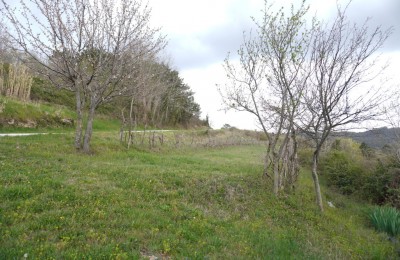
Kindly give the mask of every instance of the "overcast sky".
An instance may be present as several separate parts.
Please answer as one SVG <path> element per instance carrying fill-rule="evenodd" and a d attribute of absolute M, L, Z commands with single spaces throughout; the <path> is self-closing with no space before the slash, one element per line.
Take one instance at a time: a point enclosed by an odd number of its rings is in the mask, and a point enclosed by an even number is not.
<path fill-rule="evenodd" d="M 244 113 L 230 112 L 226 113 L 222 111 L 221 100 L 217 91 L 216 84 L 225 84 L 225 75 L 222 65 L 224 59 L 229 52 L 235 53 L 242 42 L 243 31 L 248 31 L 255 25 L 250 17 L 260 17 L 264 4 L 264 0 L 148 0 L 152 8 L 152 20 L 155 25 L 162 27 L 162 31 L 168 36 L 169 44 L 166 51 L 173 67 L 179 71 L 184 80 L 192 89 L 195 93 L 195 100 L 200 104 L 204 117 L 208 114 L 213 127 L 218 128 L 226 123 L 240 128 L 255 129 L 254 118 Z M 348 11 L 348 15 L 351 20 L 361 23 L 368 17 L 372 17 L 371 26 L 378 25 L 385 27 L 394 26 L 394 32 L 383 49 L 384 57 L 391 59 L 391 69 L 387 70 L 392 78 L 396 70 L 397 83 L 400 83 L 400 77 L 397 72 L 400 67 L 400 0 L 354 0 Z M 315 14 L 320 18 L 327 20 L 335 14 L 336 0 L 310 0 L 310 17 Z M 292 3 L 299 5 L 300 0 L 275 0 L 273 6 L 288 6 Z M 339 1 L 344 4 L 348 1 Z"/>

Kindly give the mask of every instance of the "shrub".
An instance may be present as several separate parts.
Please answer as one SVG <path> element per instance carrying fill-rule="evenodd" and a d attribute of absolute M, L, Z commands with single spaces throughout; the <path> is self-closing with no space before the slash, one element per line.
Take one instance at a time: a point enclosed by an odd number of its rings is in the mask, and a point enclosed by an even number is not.
<path fill-rule="evenodd" d="M 364 142 L 362 142 L 359 148 L 361 152 L 364 157 L 369 158 L 373 157 L 375 153 L 373 149 L 370 147 Z"/>
<path fill-rule="evenodd" d="M 362 190 L 363 190 L 362 194 L 364 199 L 366 199 L 371 202 L 378 204 L 385 204 L 387 200 L 388 190 L 388 185 L 391 177 L 388 173 L 388 167 L 379 160 L 375 168 L 363 181 Z"/>
<path fill-rule="evenodd" d="M 387 201 L 393 206 L 399 209 L 400 209 L 400 167 L 399 169 L 397 165 L 396 167 L 392 167 L 388 169 L 387 177 L 388 175 L 389 177 L 389 182 L 387 186 L 388 187 L 387 192 Z"/>
<path fill-rule="evenodd" d="M 357 195 L 361 198 L 373 203 L 380 205 L 386 204 L 400 209 L 400 165 L 390 157 L 390 155 L 380 153 L 364 144 L 359 145 L 353 141 L 346 139 L 338 139 L 333 142 L 329 151 L 321 157 L 321 176 L 326 180 L 327 184 L 336 188 L 343 194 L 348 195 L 353 194 Z"/>
<path fill-rule="evenodd" d="M 376 169 L 367 176 L 362 180 L 362 185 L 363 191 L 362 193 L 363 197 L 371 202 L 378 204 L 389 204 L 394 207 L 400 209 L 400 169 L 394 166 L 390 165 L 386 165 L 379 161 L 378 161 Z"/>
<path fill-rule="evenodd" d="M 375 207 L 369 216 L 373 226 L 379 231 L 384 232 L 385 232 L 391 236 L 397 236 L 400 232 L 400 213 L 396 208 L 390 207 Z"/>
<path fill-rule="evenodd" d="M 363 170 L 361 166 L 358 162 L 351 159 L 346 152 L 336 150 L 332 150 L 324 159 L 321 166 L 322 166 L 323 172 L 326 177 L 328 184 L 329 185 L 337 187 L 342 194 L 350 195 L 359 190 L 360 186 L 360 182 L 362 181 Z"/>

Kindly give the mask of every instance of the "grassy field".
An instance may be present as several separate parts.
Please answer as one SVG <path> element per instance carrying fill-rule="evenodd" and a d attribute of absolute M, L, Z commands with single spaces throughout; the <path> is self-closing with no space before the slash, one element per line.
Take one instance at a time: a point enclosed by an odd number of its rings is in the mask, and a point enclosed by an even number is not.
<path fill-rule="evenodd" d="M 166 259 L 372 259 L 394 259 L 398 257 L 395 246 L 387 240 L 386 235 L 376 233 L 371 227 L 365 214 L 370 206 L 355 202 L 325 189 L 324 197 L 335 204 L 336 208 L 327 208 L 325 214 L 320 214 L 315 206 L 311 179 L 308 172 L 302 172 L 296 193 L 278 199 L 272 195 L 270 181 L 261 176 L 263 147 L 259 145 L 227 146 L 221 147 L 186 147 L 150 150 L 145 148 L 128 150 L 118 142 L 118 133 L 98 133 L 94 135 L 93 145 L 94 155 L 79 154 L 73 148 L 73 133 L 22 137 L 0 137 L 0 259 L 21 259 L 26 253 L 29 259 L 147 259 L 153 256 Z"/>

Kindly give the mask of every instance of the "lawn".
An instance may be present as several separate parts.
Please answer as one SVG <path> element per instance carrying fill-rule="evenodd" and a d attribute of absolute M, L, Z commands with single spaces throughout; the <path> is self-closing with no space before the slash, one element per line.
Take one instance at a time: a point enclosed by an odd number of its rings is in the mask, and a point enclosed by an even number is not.
<path fill-rule="evenodd" d="M 385 259 L 397 257 L 396 249 L 384 234 L 379 234 L 371 228 L 366 215 L 369 206 L 349 199 L 325 189 L 324 197 L 333 202 L 337 208 L 327 208 L 325 214 L 320 214 L 315 206 L 311 179 L 308 171 L 302 172 L 296 193 L 278 198 L 272 196 L 270 179 L 262 176 L 262 158 L 264 147 L 260 145 L 224 146 L 220 147 L 189 147 L 148 149 L 144 148 L 128 150 L 118 142 L 118 133 L 97 132 L 94 136 L 92 156 L 76 153 L 73 147 L 73 133 L 19 137 L 0 137 L 0 259 L 20 259 L 26 254 L 31 259 L 89 259 L 135 259 L 155 257 L 169 259 L 350 259 Z"/>

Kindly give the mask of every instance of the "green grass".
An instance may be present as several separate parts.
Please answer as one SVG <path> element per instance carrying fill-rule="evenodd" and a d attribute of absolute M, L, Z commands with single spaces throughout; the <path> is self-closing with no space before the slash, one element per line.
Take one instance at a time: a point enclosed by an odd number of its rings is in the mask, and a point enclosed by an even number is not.
<path fill-rule="evenodd" d="M 128 151 L 118 143 L 118 133 L 98 133 L 94 134 L 93 147 L 94 154 L 90 156 L 76 153 L 73 147 L 73 134 L 0 138 L 0 255 L 0 259 L 22 258 L 26 252 L 31 259 L 68 259 L 72 258 L 115 259 L 135 259 L 153 256 L 177 259 L 307 259 L 385 259 L 397 257 L 394 246 L 383 235 L 376 232 L 370 227 L 365 213 L 369 206 L 358 203 L 332 192 L 324 193 L 338 207 L 327 208 L 325 214 L 320 214 L 315 206 L 311 179 L 308 172 L 302 172 L 297 193 L 279 198 L 272 196 L 270 181 L 261 176 L 263 147 L 259 145 L 235 146 L 212 148 L 161 149 L 153 151 L 132 149 Z"/>

